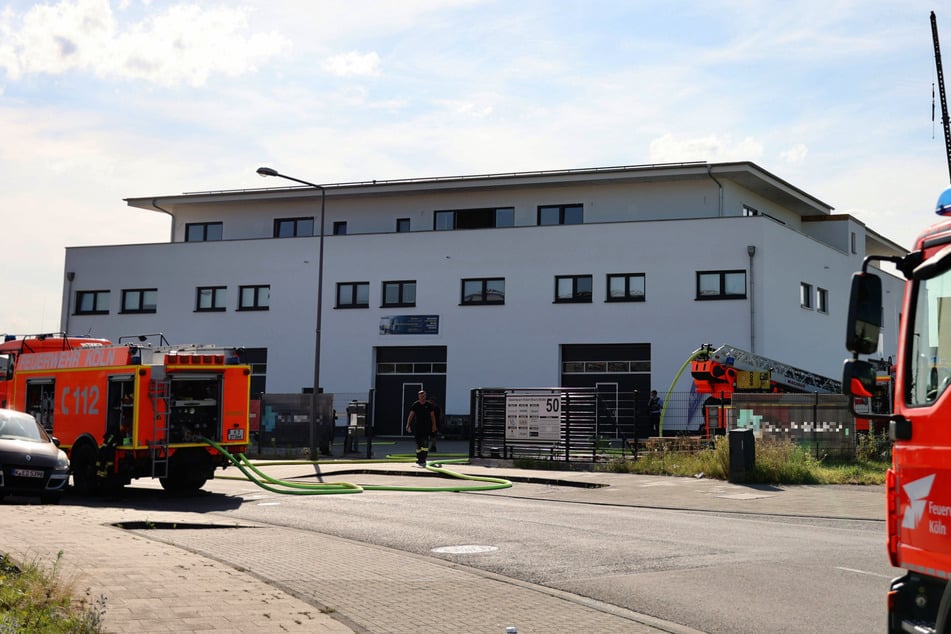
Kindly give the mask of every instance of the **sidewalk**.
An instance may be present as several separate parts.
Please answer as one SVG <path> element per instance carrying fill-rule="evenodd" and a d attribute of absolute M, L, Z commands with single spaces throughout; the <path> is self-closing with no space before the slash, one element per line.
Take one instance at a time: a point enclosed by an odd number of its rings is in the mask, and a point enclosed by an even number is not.
<path fill-rule="evenodd" d="M 580 629 L 608 633 L 690 632 L 683 628 L 561 592 L 437 560 L 324 535 L 271 526 L 265 531 L 231 526 L 233 533 L 196 527 L 227 521 L 216 515 L 99 506 L 67 497 L 59 507 L 10 501 L 0 502 L 0 551 L 24 561 L 52 562 L 62 552 L 61 574 L 74 581 L 78 597 L 88 588 L 90 602 L 105 595 L 105 629 L 109 632 L 350 632 L 394 634 L 424 631 L 504 633 L 506 625 L 531 623 L 519 633 L 561 632 L 571 623 L 584 625 Z M 504 495 L 626 506 L 879 520 L 884 519 L 884 494 L 881 487 L 816 486 L 778 487 L 742 486 L 714 480 L 581 472 L 529 471 L 500 466 L 452 465 L 460 473 L 505 478 L 517 483 Z M 415 467 L 406 463 L 373 464 L 376 479 L 397 482 Z M 194 523 L 196 528 L 168 531 L 119 529 L 116 524 L 147 527 L 164 523 Z M 217 561 L 202 555 L 223 539 L 229 540 L 232 562 Z M 322 473 L 367 468 L 357 464 L 321 462 Z M 376 445 L 375 456 L 404 452 L 402 444 Z M 290 465 L 267 471 L 280 478 L 300 473 L 301 467 Z M 205 489 L 227 492 L 236 482 L 215 479 Z M 433 614 L 432 605 L 453 605 L 451 613 Z M 457 443 L 439 442 L 444 451 L 457 450 Z M 544 483 L 550 486 L 519 487 L 518 482 Z M 154 486 L 141 481 L 135 487 Z M 319 568 L 308 564 L 319 559 Z"/>

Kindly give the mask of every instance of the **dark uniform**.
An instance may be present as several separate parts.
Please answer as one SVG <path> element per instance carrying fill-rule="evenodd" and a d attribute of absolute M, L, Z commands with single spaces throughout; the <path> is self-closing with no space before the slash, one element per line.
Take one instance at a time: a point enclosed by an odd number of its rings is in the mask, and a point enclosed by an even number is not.
<path fill-rule="evenodd" d="M 406 427 L 414 435 L 416 446 L 416 463 L 425 467 L 430 443 L 430 438 L 434 432 L 435 426 L 433 408 L 425 399 L 425 392 L 420 392 L 421 399 L 414 402 L 410 409 Z"/>

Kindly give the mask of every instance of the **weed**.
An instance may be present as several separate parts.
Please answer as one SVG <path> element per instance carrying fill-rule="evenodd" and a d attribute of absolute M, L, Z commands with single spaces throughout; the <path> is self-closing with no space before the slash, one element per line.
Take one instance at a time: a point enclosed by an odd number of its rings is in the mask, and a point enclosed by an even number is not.
<path fill-rule="evenodd" d="M 94 600 L 87 589 L 84 597 L 78 600 L 74 598 L 76 591 L 74 579 L 64 578 L 61 569 L 63 552 L 59 551 L 51 569 L 47 570 L 38 559 L 23 565 L 15 563 L 5 554 L 0 554 L 0 634 L 11 634 L 27 631 L 33 632 L 95 634 L 102 632 L 107 598 L 103 594 Z"/>

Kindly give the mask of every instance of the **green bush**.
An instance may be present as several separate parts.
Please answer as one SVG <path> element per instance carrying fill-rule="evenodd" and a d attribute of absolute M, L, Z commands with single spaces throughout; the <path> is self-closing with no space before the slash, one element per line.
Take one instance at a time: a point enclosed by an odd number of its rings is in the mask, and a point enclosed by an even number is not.
<path fill-rule="evenodd" d="M 882 484 L 889 464 L 887 460 L 882 460 L 881 439 L 869 439 L 860 457 L 846 460 L 817 457 L 808 449 L 788 440 L 763 439 L 756 441 L 754 468 L 743 476 L 746 483 L 781 484 Z M 675 450 L 668 446 L 656 450 L 639 452 L 636 461 L 621 457 L 607 463 L 603 468 L 608 471 L 644 474 L 701 477 L 725 480 L 729 478 L 730 454 L 728 437 L 722 436 L 715 439 L 712 446 L 697 451 Z"/>

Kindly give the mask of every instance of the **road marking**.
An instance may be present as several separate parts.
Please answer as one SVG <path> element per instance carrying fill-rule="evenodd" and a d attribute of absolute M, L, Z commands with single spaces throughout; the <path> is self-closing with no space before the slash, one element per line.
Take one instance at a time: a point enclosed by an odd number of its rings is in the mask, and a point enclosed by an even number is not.
<path fill-rule="evenodd" d="M 280 505 L 280 502 L 265 502 L 257 504 L 259 506 L 273 506 Z"/>
<path fill-rule="evenodd" d="M 873 576 L 885 578 L 889 579 L 893 577 L 892 576 L 855 569 L 844 567 L 838 567 L 838 566 L 834 568 L 844 571 Z"/>
<path fill-rule="evenodd" d="M 461 545 L 457 546 L 448 546 L 433 548 L 431 552 L 447 554 L 472 554 L 490 552 L 498 550 L 498 547 L 485 545 Z"/>

